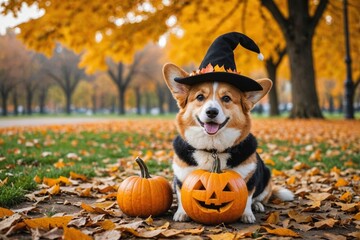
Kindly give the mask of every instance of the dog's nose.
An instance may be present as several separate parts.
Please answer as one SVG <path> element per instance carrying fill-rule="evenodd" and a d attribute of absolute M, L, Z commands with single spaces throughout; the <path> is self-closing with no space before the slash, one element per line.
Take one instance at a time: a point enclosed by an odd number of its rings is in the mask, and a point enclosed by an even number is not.
<path fill-rule="evenodd" d="M 218 115 L 219 111 L 218 109 L 213 107 L 210 107 L 206 109 L 206 114 L 209 118 L 213 119 L 214 118 Z"/>

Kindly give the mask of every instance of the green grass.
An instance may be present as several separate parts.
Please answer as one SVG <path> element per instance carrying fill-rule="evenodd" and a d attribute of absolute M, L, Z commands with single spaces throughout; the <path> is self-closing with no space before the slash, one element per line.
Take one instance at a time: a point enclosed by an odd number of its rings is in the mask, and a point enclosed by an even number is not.
<path fill-rule="evenodd" d="M 0 181 L 7 179 L 7 183 L 0 187 L 0 207 L 9 207 L 24 201 L 24 195 L 36 189 L 37 185 L 34 180 L 34 176 L 54 178 L 61 176 L 69 177 L 71 171 L 91 177 L 95 176 L 94 168 L 104 168 L 107 164 L 116 163 L 120 158 L 129 156 L 132 149 L 123 145 L 125 140 L 131 137 L 134 147 L 139 142 L 144 140 L 151 141 L 137 134 L 129 133 L 111 133 L 108 138 L 103 137 L 104 132 L 96 133 L 89 132 L 73 133 L 57 133 L 49 131 L 44 134 L 39 132 L 8 135 L 4 135 L 0 136 L 4 143 L 0 147 Z M 151 159 L 148 163 L 149 172 L 153 174 L 162 169 L 169 168 L 170 164 L 166 163 L 159 164 L 155 161 Z M 61 168 L 53 167 L 61 158 L 65 164 L 73 163 L 74 165 Z M 76 153 L 82 160 L 68 159 L 66 155 L 70 153 Z M 30 146 L 28 143 L 35 142 L 35 138 L 39 145 Z M 44 153 L 50 153 L 50 156 L 43 156 Z M 86 152 L 85 156 L 80 154 Z M 51 144 L 46 144 L 47 140 Z M 146 149 L 142 150 L 145 154 Z M 77 140 L 77 144 L 73 143 Z"/>

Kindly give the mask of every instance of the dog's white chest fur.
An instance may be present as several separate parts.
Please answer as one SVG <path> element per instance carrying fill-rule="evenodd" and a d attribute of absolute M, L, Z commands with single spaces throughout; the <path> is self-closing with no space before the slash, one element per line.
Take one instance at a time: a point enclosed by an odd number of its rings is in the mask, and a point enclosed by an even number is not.
<path fill-rule="evenodd" d="M 198 126 L 191 126 L 186 129 L 184 134 L 185 136 L 185 140 L 192 146 L 197 149 L 215 149 L 219 152 L 225 151 L 225 149 L 232 147 L 237 139 L 240 137 L 241 133 L 239 129 L 227 128 L 223 129 L 214 136 L 211 136 L 205 133 L 203 128 Z"/>

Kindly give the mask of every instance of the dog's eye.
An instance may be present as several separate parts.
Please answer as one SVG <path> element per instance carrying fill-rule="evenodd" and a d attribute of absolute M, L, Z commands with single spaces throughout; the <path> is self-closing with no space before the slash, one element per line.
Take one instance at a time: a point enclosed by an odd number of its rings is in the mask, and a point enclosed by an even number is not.
<path fill-rule="evenodd" d="M 221 98 L 223 102 L 227 103 L 231 101 L 231 98 L 228 96 L 224 96 Z"/>
<path fill-rule="evenodd" d="M 196 96 L 196 99 L 199 101 L 203 101 L 205 98 L 203 94 L 200 94 Z"/>

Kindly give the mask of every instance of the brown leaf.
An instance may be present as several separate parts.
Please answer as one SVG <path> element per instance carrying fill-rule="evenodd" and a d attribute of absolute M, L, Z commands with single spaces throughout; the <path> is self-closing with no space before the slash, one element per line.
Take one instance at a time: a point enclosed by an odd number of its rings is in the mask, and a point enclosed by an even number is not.
<path fill-rule="evenodd" d="M 332 194 L 326 193 L 311 193 L 306 197 L 309 199 L 315 201 L 313 202 L 317 201 L 330 200 L 337 199 Z"/>
<path fill-rule="evenodd" d="M 14 214 L 14 212 L 9 209 L 4 208 L 0 207 L 0 218 L 2 218 L 6 216 L 10 216 Z"/>
<path fill-rule="evenodd" d="M 272 212 L 272 214 L 271 212 L 266 220 L 266 223 L 272 224 L 276 224 L 275 225 L 279 222 L 280 217 L 279 216 L 279 212 Z"/>
<path fill-rule="evenodd" d="M 288 237 L 299 237 L 301 236 L 297 233 L 289 229 L 284 228 L 280 228 L 272 229 L 265 227 L 263 227 L 268 233 L 279 236 Z"/>
<path fill-rule="evenodd" d="M 340 206 L 342 211 L 348 212 L 352 212 L 356 211 L 356 208 L 360 208 L 360 202 L 356 203 L 348 203 L 350 204 L 345 203 L 335 202 L 336 205 Z"/>
<path fill-rule="evenodd" d="M 347 238 L 345 236 L 337 234 L 334 234 L 326 232 L 325 231 L 324 236 L 325 236 L 327 240 L 346 240 Z"/>
<path fill-rule="evenodd" d="M 234 239 L 236 235 L 232 233 L 228 232 L 225 233 L 217 234 L 206 235 L 212 240 L 230 240 Z"/>
<path fill-rule="evenodd" d="M 107 219 L 103 221 L 98 224 L 105 230 L 111 230 L 115 229 L 115 225 L 111 220 Z"/>
<path fill-rule="evenodd" d="M 339 221 L 332 218 L 328 218 L 328 219 L 323 220 L 315 223 L 314 226 L 316 228 L 332 228 L 335 224 L 336 223 Z"/>
<path fill-rule="evenodd" d="M 71 216 L 65 216 L 61 217 L 46 217 L 42 218 L 26 219 L 24 221 L 27 226 L 31 228 L 38 228 L 48 230 L 55 227 L 61 227 L 68 226 L 66 225 L 70 222 L 73 217 Z"/>
<path fill-rule="evenodd" d="M 184 232 L 184 230 L 174 229 L 169 229 L 163 232 L 162 233 L 163 236 L 167 238 L 172 237 L 173 237 Z"/>
<path fill-rule="evenodd" d="M 298 223 L 308 223 L 312 221 L 312 220 L 311 216 L 306 215 L 302 214 L 301 215 L 298 211 L 292 210 L 291 209 L 288 213 L 288 216 L 293 219 Z"/>
<path fill-rule="evenodd" d="M 89 236 L 85 234 L 79 230 L 78 230 L 74 228 L 67 228 L 65 225 L 64 229 L 64 233 L 63 238 L 65 240 L 92 240 L 92 237 Z"/>
<path fill-rule="evenodd" d="M 111 231 L 106 231 L 102 233 L 98 234 L 95 235 L 95 239 L 103 240 L 107 240 L 120 239 L 121 237 L 121 232 L 116 230 L 109 230 Z"/>
<path fill-rule="evenodd" d="M 4 230 L 8 230 L 10 227 L 14 225 L 22 219 L 22 215 L 18 213 L 16 213 L 8 217 L 1 221 L 0 222 L 0 233 L 4 231 Z"/>

